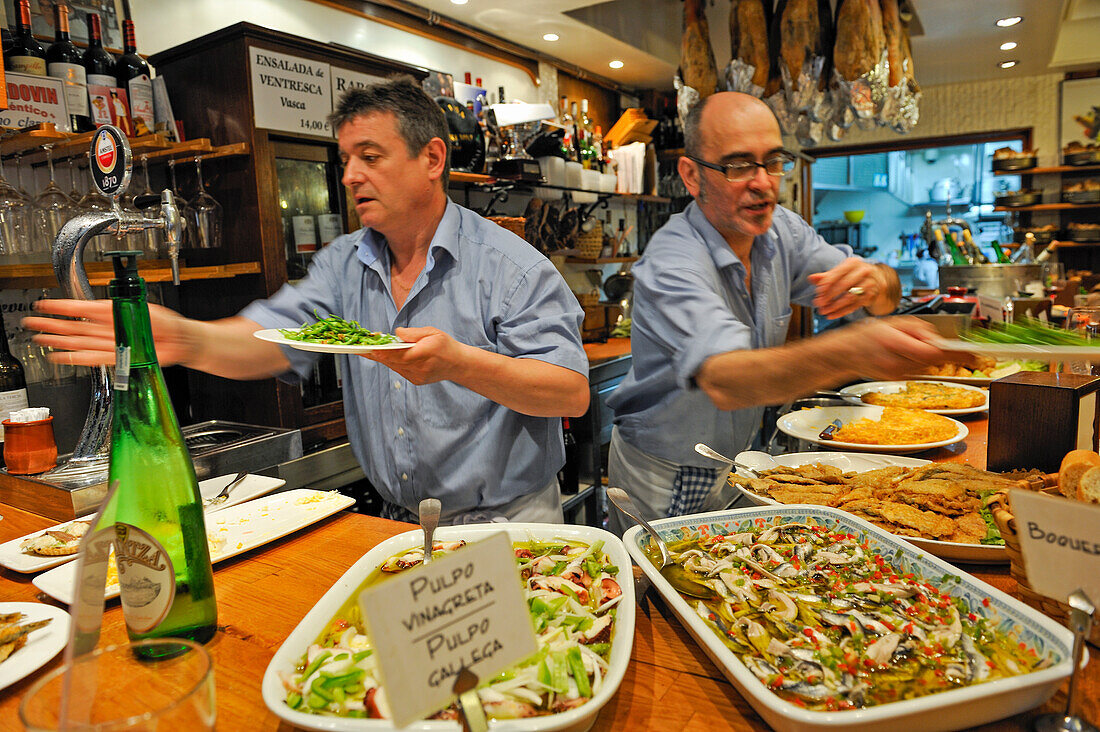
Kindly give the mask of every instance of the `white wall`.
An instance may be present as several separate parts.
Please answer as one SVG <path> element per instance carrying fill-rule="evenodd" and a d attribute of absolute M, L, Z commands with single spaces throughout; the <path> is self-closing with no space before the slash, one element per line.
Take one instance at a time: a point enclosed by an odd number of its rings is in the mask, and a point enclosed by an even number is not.
<path fill-rule="evenodd" d="M 452 73 L 458 81 L 462 81 L 464 72 L 469 71 L 491 90 L 503 85 L 508 97 L 536 101 L 536 86 L 524 70 L 479 55 L 306 0 L 129 0 L 136 27 L 139 49 L 143 54 L 152 54 L 241 21 L 324 42 L 337 42 L 363 51 L 431 69 Z"/>

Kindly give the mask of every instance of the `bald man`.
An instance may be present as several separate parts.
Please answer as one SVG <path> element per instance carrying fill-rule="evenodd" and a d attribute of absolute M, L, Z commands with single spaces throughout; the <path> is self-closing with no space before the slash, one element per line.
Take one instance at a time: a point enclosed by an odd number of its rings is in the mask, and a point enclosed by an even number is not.
<path fill-rule="evenodd" d="M 823 316 L 836 319 L 863 310 L 875 316 L 894 312 L 901 292 L 893 269 L 852 257 L 849 247 L 829 245 L 799 216 L 776 205 L 781 178 L 792 169 L 794 156 L 783 149 L 779 125 L 764 102 L 740 93 L 718 93 L 700 102 L 689 114 L 685 126 L 685 155 L 678 160 L 678 172 L 695 201 L 657 231 L 636 267 L 632 319 L 632 369 L 608 402 L 616 414 L 609 459 L 610 482 L 630 493 L 648 516 L 665 517 L 721 508 L 732 497 L 725 481 L 728 468 L 693 452 L 698 441 L 731 456 L 751 446 L 760 429 L 763 407 L 862 377 L 893 378 L 945 359 L 945 354 L 925 340 L 933 335 L 922 321 L 868 319 L 821 336 L 784 345 L 793 303 L 816 307 Z M 621 534 L 626 525 L 621 514 L 612 510 L 611 527 Z"/>

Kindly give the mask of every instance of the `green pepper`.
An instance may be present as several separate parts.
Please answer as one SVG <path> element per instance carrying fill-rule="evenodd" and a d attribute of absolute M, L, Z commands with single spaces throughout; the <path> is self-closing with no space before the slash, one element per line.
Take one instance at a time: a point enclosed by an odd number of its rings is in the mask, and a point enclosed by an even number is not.
<path fill-rule="evenodd" d="M 296 692 L 290 692 L 287 697 L 286 702 L 288 706 L 292 709 L 297 709 L 302 702 L 302 696 Z"/>
<path fill-rule="evenodd" d="M 569 666 L 581 696 L 587 697 L 591 697 L 592 692 L 587 673 L 584 667 L 582 656 L 579 648 L 575 646 L 568 649 L 566 656 Z"/>
<path fill-rule="evenodd" d="M 307 678 L 312 675 L 331 654 L 330 652 L 326 651 L 325 652 L 318 654 L 311 663 L 307 666 L 302 675 L 303 679 Z"/>

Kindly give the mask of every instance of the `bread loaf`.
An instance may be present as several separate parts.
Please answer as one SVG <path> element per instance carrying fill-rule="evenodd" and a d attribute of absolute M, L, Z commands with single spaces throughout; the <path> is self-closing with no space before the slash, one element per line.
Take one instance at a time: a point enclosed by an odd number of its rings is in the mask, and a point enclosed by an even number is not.
<path fill-rule="evenodd" d="M 868 73 L 878 61 L 885 46 L 885 38 L 882 26 L 882 14 L 878 0 L 839 0 L 836 15 L 836 37 L 834 51 L 834 63 L 837 70 L 845 80 L 852 81 Z"/>
<path fill-rule="evenodd" d="M 898 0 L 880 0 L 882 15 L 883 30 L 885 38 L 889 68 L 889 87 L 898 87 L 904 80 L 903 68 L 904 52 L 902 46 L 902 28 L 898 4 Z"/>
<path fill-rule="evenodd" d="M 1073 450 L 1066 454 L 1061 463 L 1058 478 L 1058 488 L 1062 495 L 1068 498 L 1075 499 L 1079 498 L 1079 485 L 1084 474 L 1092 468 L 1100 467 L 1100 455 L 1094 452 L 1086 450 Z M 1097 477 L 1100 486 L 1100 472 Z"/>
<path fill-rule="evenodd" d="M 1100 466 L 1088 468 L 1081 476 L 1077 486 L 1077 492 L 1075 497 L 1080 501 L 1089 503 L 1100 504 Z"/>
<path fill-rule="evenodd" d="M 714 93 L 717 88 L 717 68 L 710 41 L 709 28 L 705 13 L 704 0 L 684 0 L 684 17 L 680 64 L 681 78 L 684 84 L 693 88 L 704 98 Z"/>
<path fill-rule="evenodd" d="M 770 62 L 768 45 L 769 9 L 762 0 L 731 0 L 730 9 L 730 37 L 732 58 L 753 65 L 755 69 L 752 79 L 753 84 L 762 87 L 766 87 L 770 72 Z"/>

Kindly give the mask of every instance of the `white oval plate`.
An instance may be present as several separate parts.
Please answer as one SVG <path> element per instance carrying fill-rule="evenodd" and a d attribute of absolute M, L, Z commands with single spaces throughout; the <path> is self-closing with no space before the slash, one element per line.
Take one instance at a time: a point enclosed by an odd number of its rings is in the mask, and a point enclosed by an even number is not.
<path fill-rule="evenodd" d="M 0 663 L 0 690 L 24 678 L 41 667 L 53 658 L 64 648 L 68 641 L 70 624 L 70 617 L 67 612 L 54 606 L 41 603 L 15 602 L 0 603 L 0 614 L 20 612 L 27 616 L 19 622 L 31 622 L 50 618 L 51 622 L 46 626 L 30 633 L 24 646 Z"/>
<path fill-rule="evenodd" d="M 863 472 L 887 466 L 918 467 L 932 463 L 928 460 L 890 455 L 865 455 L 837 452 L 807 452 L 773 456 L 778 465 L 793 467 L 815 463 L 832 465 L 846 472 L 851 471 Z M 902 535 L 901 538 L 942 559 L 954 562 L 971 563 L 1007 563 L 1009 558 L 1003 545 L 988 545 L 950 542 Z M 768 496 L 760 495 L 738 483 L 734 483 L 738 490 L 753 504 L 763 506 L 775 506 L 784 505 Z"/>
<path fill-rule="evenodd" d="M 922 374 L 918 374 L 904 377 L 909 380 L 935 381 L 956 384 L 964 384 L 974 386 L 987 386 L 995 380 L 991 377 L 959 376 L 945 376 Z"/>
<path fill-rule="evenodd" d="M 864 418 L 875 420 L 881 418 L 883 407 L 869 405 L 846 407 L 818 407 L 789 413 L 780 418 L 777 423 L 778 428 L 786 434 L 796 438 L 823 445 L 848 450 L 882 453 L 911 453 L 946 446 L 965 439 L 969 432 L 967 426 L 949 417 L 944 417 L 956 424 L 957 432 L 952 438 L 934 442 L 899 445 L 877 445 L 820 439 L 820 434 L 835 418 L 845 423 Z"/>
<path fill-rule="evenodd" d="M 973 353 L 1001 359 L 1023 359 L 1041 361 L 1060 361 L 1070 359 L 1081 360 L 1100 361 L 1100 346 L 1068 346 L 998 343 L 976 343 L 955 339 L 937 339 L 931 343 L 945 351 Z"/>
<path fill-rule="evenodd" d="M 839 390 L 841 394 L 859 399 L 865 394 L 873 392 L 878 392 L 890 394 L 902 391 L 906 385 L 907 381 L 880 381 L 878 382 L 868 382 L 852 385 Z M 937 383 L 947 387 L 959 388 L 977 392 L 985 396 L 985 401 L 979 406 L 965 408 L 947 409 L 926 409 L 927 412 L 944 415 L 958 415 L 978 413 L 988 409 L 988 391 L 976 387 L 958 384 L 950 384 L 945 381 L 928 379 L 923 381 L 930 383 Z"/>
<path fill-rule="evenodd" d="M 286 346 L 300 350 L 312 352 L 354 355 L 386 350 L 397 350 L 411 348 L 415 343 L 401 342 L 377 345 L 350 345 L 314 343 L 289 339 L 282 335 L 279 330 L 274 328 L 257 331 L 252 334 L 259 339 L 277 344 L 281 346 Z"/>

